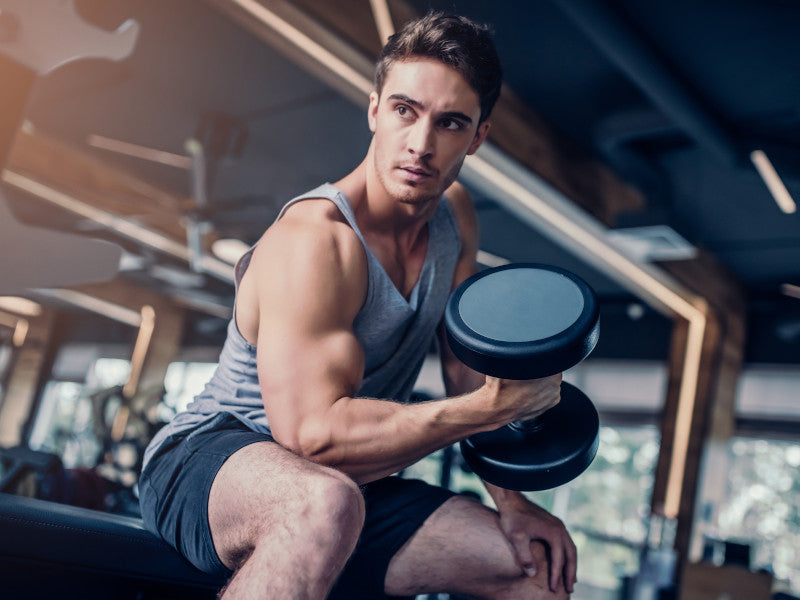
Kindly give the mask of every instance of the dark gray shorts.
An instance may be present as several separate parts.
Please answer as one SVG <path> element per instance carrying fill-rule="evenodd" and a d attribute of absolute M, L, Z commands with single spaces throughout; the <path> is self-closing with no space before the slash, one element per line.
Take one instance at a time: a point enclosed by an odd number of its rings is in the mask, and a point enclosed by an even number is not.
<path fill-rule="evenodd" d="M 221 414 L 214 418 L 214 428 L 168 438 L 148 464 L 139 481 L 142 516 L 147 528 L 178 550 L 184 557 L 201 570 L 224 579 L 233 574 L 221 562 L 214 548 L 208 523 L 207 504 L 212 483 L 219 469 L 228 457 L 248 444 L 273 440 L 270 436 L 252 431 L 230 414 Z M 385 598 L 384 581 L 390 560 L 431 514 L 455 493 L 417 480 L 389 477 L 362 486 L 366 508 L 365 525 L 356 548 L 330 595 L 330 599 L 353 600 Z"/>

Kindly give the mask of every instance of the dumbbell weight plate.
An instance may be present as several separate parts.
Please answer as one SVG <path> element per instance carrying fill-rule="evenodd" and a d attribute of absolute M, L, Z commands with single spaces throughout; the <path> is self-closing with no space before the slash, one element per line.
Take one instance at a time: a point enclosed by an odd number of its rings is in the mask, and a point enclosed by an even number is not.
<path fill-rule="evenodd" d="M 482 373 L 506 379 L 534 379 L 561 372 L 580 362 L 591 353 L 599 337 L 599 311 L 594 293 L 584 281 L 568 271 L 552 266 L 525 263 L 502 266 L 478 273 L 461 284 L 450 297 L 445 313 L 446 331 L 452 350 L 465 364 Z"/>
<path fill-rule="evenodd" d="M 461 442 L 461 452 L 467 464 L 479 477 L 504 489 L 534 491 L 554 488 L 570 481 L 583 472 L 592 462 L 597 452 L 599 441 L 599 419 L 596 409 L 586 395 L 577 388 L 563 381 L 561 392 L 561 402 L 536 419 L 536 429 L 529 431 L 523 427 L 505 426 L 493 431 L 477 434 Z"/>

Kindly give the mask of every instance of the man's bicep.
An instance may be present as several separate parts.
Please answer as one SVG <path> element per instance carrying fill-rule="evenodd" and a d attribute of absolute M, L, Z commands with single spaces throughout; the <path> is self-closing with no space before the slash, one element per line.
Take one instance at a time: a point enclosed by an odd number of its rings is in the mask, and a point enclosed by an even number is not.
<path fill-rule="evenodd" d="M 363 370 L 363 355 L 357 340 L 350 330 L 343 329 L 312 332 L 307 327 L 291 330 L 287 322 L 277 327 L 273 342 L 260 342 L 258 352 L 258 371 L 264 406 L 273 434 L 279 442 L 291 447 L 297 444 L 303 426 L 312 421 L 317 422 L 340 398 L 352 396 L 359 387 Z"/>
<path fill-rule="evenodd" d="M 265 409 L 274 433 L 288 437 L 296 434 L 296 429 L 312 414 L 327 410 L 338 398 L 353 393 L 358 386 L 363 372 L 363 355 L 352 329 L 352 323 L 360 305 L 360 282 L 349 277 L 325 248 L 308 249 L 304 256 L 302 249 L 281 260 L 275 260 L 274 253 L 258 267 L 259 328 L 257 350 L 258 371 Z"/>

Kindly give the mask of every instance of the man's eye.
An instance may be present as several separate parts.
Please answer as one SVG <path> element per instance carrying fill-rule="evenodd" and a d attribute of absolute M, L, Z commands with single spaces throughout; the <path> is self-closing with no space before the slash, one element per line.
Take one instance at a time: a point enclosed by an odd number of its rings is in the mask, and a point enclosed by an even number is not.
<path fill-rule="evenodd" d="M 396 107 L 396 111 L 399 116 L 403 117 L 408 116 L 410 112 L 407 106 L 400 106 Z"/>
<path fill-rule="evenodd" d="M 452 130 L 460 130 L 462 127 L 462 123 L 454 119 L 448 118 L 440 120 L 440 126 L 445 129 Z"/>

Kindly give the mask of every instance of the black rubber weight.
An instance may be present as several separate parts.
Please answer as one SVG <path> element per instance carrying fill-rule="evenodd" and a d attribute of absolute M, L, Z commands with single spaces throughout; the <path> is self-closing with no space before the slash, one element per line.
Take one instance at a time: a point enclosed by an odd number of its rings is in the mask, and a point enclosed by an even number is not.
<path fill-rule="evenodd" d="M 481 478 L 505 489 L 532 491 L 550 489 L 567 483 L 582 473 L 594 461 L 599 443 L 599 420 L 597 412 L 591 401 L 577 388 L 565 382 L 562 386 L 560 403 L 537 418 L 537 429 L 530 431 L 507 425 L 496 430 L 475 435 L 461 442 L 461 452 L 469 467 Z"/>
<path fill-rule="evenodd" d="M 445 311 L 446 330 L 451 348 L 458 358 L 473 369 L 485 374 L 508 379 L 530 379 L 544 377 L 566 370 L 586 358 L 594 348 L 599 337 L 599 309 L 594 291 L 578 276 L 557 267 L 535 264 L 523 263 L 499 267 L 482 271 L 463 282 L 451 296 Z"/>

